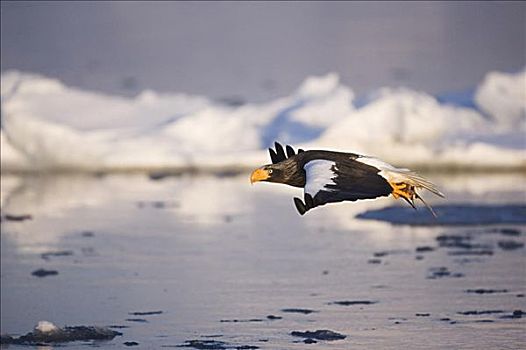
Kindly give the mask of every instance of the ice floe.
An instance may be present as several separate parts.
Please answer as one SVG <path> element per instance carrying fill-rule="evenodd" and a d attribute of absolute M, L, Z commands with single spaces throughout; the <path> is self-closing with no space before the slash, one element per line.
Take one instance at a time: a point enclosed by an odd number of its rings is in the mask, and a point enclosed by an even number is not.
<path fill-rule="evenodd" d="M 358 108 L 353 90 L 341 84 L 336 74 L 307 78 L 296 91 L 285 97 L 259 104 L 229 105 L 203 97 L 181 93 L 163 94 L 148 90 L 132 98 L 108 95 L 67 86 L 55 79 L 17 71 L 8 71 L 1 74 L 2 118 L 1 139 L 2 171 L 65 170 L 89 170 L 177 169 L 188 168 L 218 169 L 251 167 L 268 160 L 264 150 L 276 140 L 305 148 L 326 148 L 376 156 L 398 165 L 424 167 L 492 167 L 521 168 L 526 166 L 526 71 L 513 74 L 490 72 L 476 89 L 473 108 L 457 106 L 441 102 L 429 94 L 404 88 L 383 88 L 368 96 L 365 104 Z"/>

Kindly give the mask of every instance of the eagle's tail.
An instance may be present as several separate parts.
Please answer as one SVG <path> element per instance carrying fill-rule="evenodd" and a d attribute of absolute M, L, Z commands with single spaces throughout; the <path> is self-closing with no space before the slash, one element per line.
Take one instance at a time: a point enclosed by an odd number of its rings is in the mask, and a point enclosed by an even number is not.
<path fill-rule="evenodd" d="M 411 171 L 403 169 L 390 169 L 388 170 L 383 170 L 389 173 L 391 181 L 388 181 L 393 189 L 392 194 L 394 198 L 402 198 L 409 203 L 412 207 L 416 209 L 414 202 L 416 198 L 421 201 L 435 218 L 437 216 L 430 205 L 426 203 L 420 195 L 415 191 L 418 189 L 425 189 L 443 198 L 446 196 L 431 182 L 423 177 Z"/>

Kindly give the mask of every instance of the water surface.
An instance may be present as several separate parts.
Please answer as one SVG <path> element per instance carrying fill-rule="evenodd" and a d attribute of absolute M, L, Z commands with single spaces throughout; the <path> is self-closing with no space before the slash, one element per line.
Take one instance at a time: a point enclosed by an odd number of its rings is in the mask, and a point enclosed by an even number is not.
<path fill-rule="evenodd" d="M 514 310 L 526 311 L 526 261 L 525 257 L 526 225 L 501 220 L 488 225 L 393 225 L 384 221 L 357 219 L 356 215 L 400 204 L 390 198 L 320 207 L 300 218 L 291 200 L 299 190 L 271 184 L 250 185 L 247 174 L 229 177 L 187 175 L 153 180 L 144 175 L 2 177 L 1 292 L 1 333 L 26 334 L 40 319 L 63 325 L 127 326 L 116 329 L 124 335 L 106 343 L 81 342 L 64 346 L 71 349 L 92 346 L 126 348 L 124 342 L 136 341 L 143 347 L 177 346 L 193 339 L 222 341 L 232 347 L 248 345 L 266 349 L 303 349 L 307 347 L 336 349 L 449 348 L 475 349 L 518 348 L 526 344 L 526 318 L 512 318 Z M 525 177 L 515 174 L 501 175 L 431 175 L 447 195 L 447 200 L 424 197 L 436 205 L 476 205 L 488 208 L 512 205 L 520 211 L 526 203 Z M 346 335 L 346 339 L 306 344 L 290 332 L 326 329 Z M 30 214 L 32 219 L 20 221 L 4 220 L 6 215 Z M 59 274 L 38 278 L 31 273 L 39 269 L 55 271 Z M 308 309 L 311 313 L 287 312 L 283 309 Z M 416 215 L 426 215 L 423 207 Z"/>

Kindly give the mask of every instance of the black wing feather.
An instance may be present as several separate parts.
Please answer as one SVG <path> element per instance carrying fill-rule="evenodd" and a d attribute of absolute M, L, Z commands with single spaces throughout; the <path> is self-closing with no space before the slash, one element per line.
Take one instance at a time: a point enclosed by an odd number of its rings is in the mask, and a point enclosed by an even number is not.
<path fill-rule="evenodd" d="M 275 164 L 279 162 L 277 154 L 272 148 L 268 148 L 272 163 Z"/>
<path fill-rule="evenodd" d="M 294 202 L 298 212 L 300 215 L 304 215 L 308 210 L 303 202 L 300 198 L 294 197 Z"/>
<path fill-rule="evenodd" d="M 296 155 L 296 153 L 293 148 L 289 145 L 288 144 L 284 150 L 283 146 L 279 143 L 275 141 L 274 147 L 275 145 L 275 150 L 271 148 L 269 148 L 269 152 L 271 159 L 272 163 L 275 164 L 285 160 Z M 303 151 L 303 150 L 299 149 L 298 154 L 305 151 Z"/>
<path fill-rule="evenodd" d="M 331 168 L 335 175 L 332 180 L 333 184 L 329 183 L 323 189 L 316 193 L 312 199 L 312 203 L 308 203 L 307 208 L 309 209 L 331 203 L 345 201 L 354 201 L 364 199 L 371 199 L 383 196 L 388 196 L 393 190 L 387 181 L 377 173 L 380 171 L 376 168 L 348 158 L 342 161 L 336 161 L 336 165 Z"/>
<path fill-rule="evenodd" d="M 287 158 L 289 158 L 295 155 L 294 149 L 289 145 L 286 145 L 286 148 Z"/>
<path fill-rule="evenodd" d="M 278 160 L 279 158 L 279 163 L 287 158 L 285 154 L 285 152 L 282 146 L 282 145 L 277 142 L 275 142 L 275 146 L 277 155 Z"/>

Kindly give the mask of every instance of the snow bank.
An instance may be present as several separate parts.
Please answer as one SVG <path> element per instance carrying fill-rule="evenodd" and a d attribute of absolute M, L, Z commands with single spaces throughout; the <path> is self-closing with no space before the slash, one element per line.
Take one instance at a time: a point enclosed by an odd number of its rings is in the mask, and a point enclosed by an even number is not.
<path fill-rule="evenodd" d="M 10 70 L 1 75 L 2 118 L 1 143 L 2 170 L 78 169 L 86 170 L 176 168 L 193 167 L 238 167 L 253 166 L 268 161 L 264 150 L 276 140 L 305 148 L 328 148 L 378 156 L 387 161 L 402 165 L 494 166 L 523 167 L 526 163 L 524 134 L 525 106 L 525 72 L 514 75 L 490 72 L 477 90 L 475 101 L 486 116 L 476 110 L 441 104 L 433 97 L 421 92 L 405 89 L 382 89 L 369 98 L 366 105 L 358 109 L 353 106 L 354 92 L 342 84 L 335 73 L 320 77 L 310 77 L 291 95 L 267 103 L 228 106 L 203 97 L 183 94 L 162 94 L 152 91 L 145 91 L 134 98 L 107 95 L 68 87 L 54 79 Z"/>
<path fill-rule="evenodd" d="M 481 85 L 478 88 L 475 95 L 475 100 L 480 109 L 493 118 L 497 127 L 506 130 L 510 128 L 517 128 L 524 132 L 526 129 L 526 70 L 518 74 L 509 74 L 498 72 L 492 72 L 487 74 Z"/>

